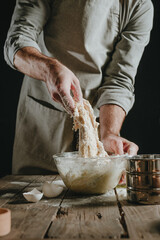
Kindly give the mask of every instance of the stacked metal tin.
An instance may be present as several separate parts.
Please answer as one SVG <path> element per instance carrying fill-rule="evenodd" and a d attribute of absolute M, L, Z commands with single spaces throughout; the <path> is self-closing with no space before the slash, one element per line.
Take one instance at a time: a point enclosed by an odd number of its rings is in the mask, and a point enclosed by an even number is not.
<path fill-rule="evenodd" d="M 160 204 L 160 154 L 145 154 L 141 155 L 137 155 L 128 159 L 127 162 L 127 170 L 126 174 L 127 180 L 127 195 L 128 201 L 145 204 Z"/>

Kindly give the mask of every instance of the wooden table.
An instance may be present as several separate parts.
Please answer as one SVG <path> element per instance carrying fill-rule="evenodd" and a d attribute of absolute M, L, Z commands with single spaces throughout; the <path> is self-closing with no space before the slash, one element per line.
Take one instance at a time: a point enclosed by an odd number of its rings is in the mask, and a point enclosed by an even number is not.
<path fill-rule="evenodd" d="M 43 182 L 58 179 L 59 175 L 45 176 L 40 175 L 30 176 L 16 176 L 10 175 L 0 179 L 0 207 L 10 208 L 12 215 L 12 231 L 6 236 L 3 239 L 40 239 L 94 239 L 131 239 L 135 240 L 142 239 L 150 240 L 151 239 L 160 239 L 160 205 L 138 205 L 129 203 L 126 201 L 125 188 L 118 188 L 103 195 L 95 196 L 91 196 L 77 195 L 66 189 L 64 191 L 59 197 L 50 199 L 43 197 L 38 203 L 30 203 L 25 200 L 22 193 L 36 188 L 41 191 L 42 189 Z"/>

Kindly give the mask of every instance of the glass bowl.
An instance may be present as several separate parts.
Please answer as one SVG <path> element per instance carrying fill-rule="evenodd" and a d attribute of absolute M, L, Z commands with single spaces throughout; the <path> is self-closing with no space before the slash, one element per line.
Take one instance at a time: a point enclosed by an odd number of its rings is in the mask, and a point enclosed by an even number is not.
<path fill-rule="evenodd" d="M 53 156 L 57 169 L 63 181 L 68 188 L 77 193 L 92 194 L 102 194 L 112 189 L 117 186 L 121 177 L 122 173 L 126 170 L 126 163 L 127 155 L 113 155 L 108 157 L 84 158 L 79 156 L 78 152 L 64 152 L 66 153 L 61 153 Z"/>

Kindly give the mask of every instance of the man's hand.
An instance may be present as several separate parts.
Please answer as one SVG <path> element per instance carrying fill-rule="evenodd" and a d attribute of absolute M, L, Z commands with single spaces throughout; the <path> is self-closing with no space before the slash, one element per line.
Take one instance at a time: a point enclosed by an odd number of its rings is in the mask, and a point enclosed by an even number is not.
<path fill-rule="evenodd" d="M 134 143 L 126 139 L 116 135 L 112 134 L 108 134 L 105 139 L 102 139 L 103 144 L 106 151 L 110 153 L 119 154 L 121 155 L 127 153 L 130 155 L 136 155 L 138 151 L 138 146 Z"/>
<path fill-rule="evenodd" d="M 82 94 L 79 81 L 73 73 L 72 71 L 71 71 L 56 59 L 46 56 L 39 52 L 36 48 L 32 47 L 24 47 L 16 52 L 14 59 L 14 65 L 18 70 L 27 75 L 38 80 L 41 80 L 45 82 L 52 99 L 57 102 L 61 103 L 65 109 L 69 114 L 72 114 L 74 110 L 74 101 L 82 101 Z"/>
<path fill-rule="evenodd" d="M 45 81 L 50 94 L 53 100 L 62 104 L 68 113 L 72 114 L 74 110 L 74 100 L 77 101 L 82 101 L 82 94 L 80 86 L 79 81 L 73 73 L 69 69 L 59 62 L 55 60 L 53 61 L 55 62 L 51 61 L 48 67 L 48 71 L 47 72 Z"/>
<path fill-rule="evenodd" d="M 110 104 L 111 105 L 103 105 L 100 109 L 100 137 L 105 149 L 108 153 L 120 154 L 121 155 L 127 153 L 131 155 L 136 155 L 138 150 L 138 146 L 134 143 L 127 140 L 119 136 L 121 128 L 122 125 L 125 118 L 125 114 L 124 110 L 120 107 L 119 106 Z"/>

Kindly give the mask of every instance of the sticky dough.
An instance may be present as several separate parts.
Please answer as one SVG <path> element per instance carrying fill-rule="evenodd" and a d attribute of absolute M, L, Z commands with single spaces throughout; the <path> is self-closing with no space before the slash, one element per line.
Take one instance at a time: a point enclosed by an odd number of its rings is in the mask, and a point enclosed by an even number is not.
<path fill-rule="evenodd" d="M 81 103 L 75 102 L 75 109 L 73 117 L 74 123 L 74 128 L 76 132 L 78 128 L 79 130 L 79 153 L 81 157 L 87 158 L 99 156 L 99 157 L 103 157 L 108 156 L 107 152 L 104 149 L 102 142 L 99 141 L 98 130 L 98 122 L 96 122 L 96 118 L 95 118 L 93 110 L 88 100 L 83 99 L 83 103 Z"/>

